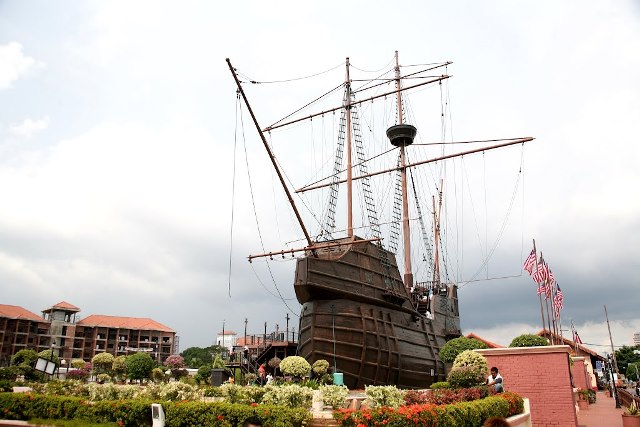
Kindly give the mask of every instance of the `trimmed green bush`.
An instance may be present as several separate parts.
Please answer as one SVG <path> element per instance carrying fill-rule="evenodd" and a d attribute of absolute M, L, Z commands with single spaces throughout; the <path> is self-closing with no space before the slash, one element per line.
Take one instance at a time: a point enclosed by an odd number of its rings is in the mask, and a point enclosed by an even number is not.
<path fill-rule="evenodd" d="M 440 350 L 439 354 L 441 361 L 448 363 L 452 363 L 459 354 L 466 350 L 481 349 L 485 349 L 489 347 L 483 342 L 474 338 L 459 337 L 446 342 L 445 344 Z"/>
<path fill-rule="evenodd" d="M 324 385 L 319 388 L 321 393 L 322 397 L 323 404 L 330 406 L 334 409 L 339 409 L 345 407 L 345 401 L 347 397 L 349 392 L 347 387 L 343 385 Z"/>
<path fill-rule="evenodd" d="M 537 335 L 531 334 L 524 334 L 514 338 L 508 347 L 524 347 L 545 346 L 550 345 L 547 339 Z"/>
<path fill-rule="evenodd" d="M 58 396 L 50 396 L 25 393 L 0 393 L 0 413 L 3 419 L 25 420 L 40 418 L 60 420 L 75 420 L 86 423 L 117 423 L 122 426 L 151 426 L 151 400 L 134 400 L 104 401 L 92 403 L 81 398 Z M 184 402 L 161 402 L 165 411 L 167 427 L 199 426 L 212 427 L 229 427 L 243 424 L 245 419 L 253 416 L 259 419 L 264 426 L 291 427 L 301 427 L 309 424 L 312 416 L 307 409 L 265 405 L 253 406 L 222 403 Z"/>
<path fill-rule="evenodd" d="M 397 408 L 404 404 L 404 391 L 394 386 L 365 386 L 365 394 L 367 395 L 366 402 L 368 406 L 372 408 L 383 407 L 390 407 Z"/>
<path fill-rule="evenodd" d="M 446 381 L 442 381 L 440 382 L 436 382 L 432 384 L 431 383 L 430 389 L 434 390 L 439 389 L 446 389 L 450 388 L 450 384 Z"/>
<path fill-rule="evenodd" d="M 481 385 L 485 380 L 485 371 L 479 369 L 473 366 L 464 366 L 462 367 L 458 367 L 452 368 L 447 377 L 448 382 L 452 388 L 460 388 L 475 387 Z"/>
<path fill-rule="evenodd" d="M 311 366 L 303 357 L 297 356 L 290 356 L 283 359 L 280 364 L 279 368 L 283 374 L 292 376 L 293 377 L 300 378 L 308 376 L 311 370 Z"/>

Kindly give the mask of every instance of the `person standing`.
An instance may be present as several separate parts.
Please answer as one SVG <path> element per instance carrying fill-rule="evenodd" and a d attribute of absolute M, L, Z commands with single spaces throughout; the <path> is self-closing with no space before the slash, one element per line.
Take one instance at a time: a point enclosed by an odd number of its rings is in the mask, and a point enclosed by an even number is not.
<path fill-rule="evenodd" d="M 490 369 L 491 374 L 487 378 L 486 382 L 487 386 L 493 387 L 496 392 L 500 393 L 504 391 L 503 380 L 502 376 L 499 374 L 497 366 Z"/>

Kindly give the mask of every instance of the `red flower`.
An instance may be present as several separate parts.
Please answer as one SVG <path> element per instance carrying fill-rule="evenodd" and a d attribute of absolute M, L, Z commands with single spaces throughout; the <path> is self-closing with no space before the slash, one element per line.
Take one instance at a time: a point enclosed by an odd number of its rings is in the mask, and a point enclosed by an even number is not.
<path fill-rule="evenodd" d="M 217 418 L 218 420 L 222 420 L 225 418 L 221 415 L 218 415 Z"/>

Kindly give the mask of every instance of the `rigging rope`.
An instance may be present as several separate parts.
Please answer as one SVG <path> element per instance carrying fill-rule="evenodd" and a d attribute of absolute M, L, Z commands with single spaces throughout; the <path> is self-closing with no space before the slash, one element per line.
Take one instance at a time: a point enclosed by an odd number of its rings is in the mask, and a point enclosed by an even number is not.
<path fill-rule="evenodd" d="M 232 178 L 232 186 L 231 209 L 230 239 L 229 257 L 228 280 L 228 296 L 231 297 L 231 279 L 232 265 L 233 243 L 234 214 L 235 212 L 234 208 L 235 204 L 235 189 L 236 167 L 237 131 L 238 133 L 238 111 L 241 106 L 240 93 L 238 90 L 236 93 L 235 123 L 234 136 L 233 155 Z"/>
<path fill-rule="evenodd" d="M 507 224 L 515 199 L 517 195 L 517 190 L 519 187 L 520 180 L 522 176 L 522 164 L 519 170 L 512 194 L 511 199 L 500 230 L 493 245 L 491 249 L 487 254 L 485 259 L 476 272 L 465 284 L 474 280 L 480 274 L 487 264 L 492 256 L 499 243 L 501 239 Z M 464 286 L 460 286 L 461 289 Z"/>
<path fill-rule="evenodd" d="M 247 78 L 249 83 L 256 84 L 265 84 L 280 83 L 284 83 L 302 80 L 311 78 L 319 76 L 325 74 L 343 66 L 341 62 L 340 64 L 321 72 L 316 73 L 311 75 L 281 80 L 265 81 L 258 81 L 249 78 L 246 74 L 242 73 L 237 70 L 236 71 L 238 75 Z"/>
<path fill-rule="evenodd" d="M 242 130 L 242 135 L 245 157 L 245 162 L 247 169 L 247 173 L 252 205 L 254 212 L 254 216 L 262 250 L 266 253 L 261 230 L 258 218 L 252 182 L 251 179 L 246 140 L 244 130 L 244 125 L 242 111 L 242 107 L 240 110 L 240 122 Z M 279 297 L 287 309 L 295 316 L 299 316 L 288 304 L 286 299 L 282 295 L 277 285 L 269 262 L 267 260 L 266 265 L 270 276 Z M 265 286 L 260 280 L 261 285 Z"/>

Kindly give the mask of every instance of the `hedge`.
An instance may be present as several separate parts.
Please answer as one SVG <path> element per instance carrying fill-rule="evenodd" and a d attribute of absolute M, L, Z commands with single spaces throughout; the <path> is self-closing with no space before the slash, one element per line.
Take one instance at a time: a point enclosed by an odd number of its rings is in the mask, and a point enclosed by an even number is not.
<path fill-rule="evenodd" d="M 428 404 L 403 406 L 396 410 L 386 407 L 358 411 L 346 410 L 341 410 L 334 413 L 334 417 L 343 427 L 391 425 L 395 427 L 412 426 L 420 425 L 426 427 L 473 427 L 481 425 L 487 418 L 495 416 L 506 417 L 522 413 L 524 407 L 522 398 L 514 393 L 505 392 L 499 395 L 488 397 L 484 399 L 447 405 Z"/>
<path fill-rule="evenodd" d="M 115 422 L 122 426 L 151 426 L 151 400 L 129 400 L 90 402 L 81 398 L 62 396 L 53 396 L 25 393 L 0 393 L 0 418 L 22 420 L 38 418 L 57 419 L 80 419 L 90 423 Z M 167 427 L 197 426 L 218 427 L 228 427 L 242 424 L 246 418 L 253 416 L 259 418 L 264 425 L 276 427 L 299 427 L 309 423 L 311 416 L 307 409 L 264 405 L 243 405 L 218 402 L 214 403 L 194 402 L 161 402 L 164 409 Z"/>

